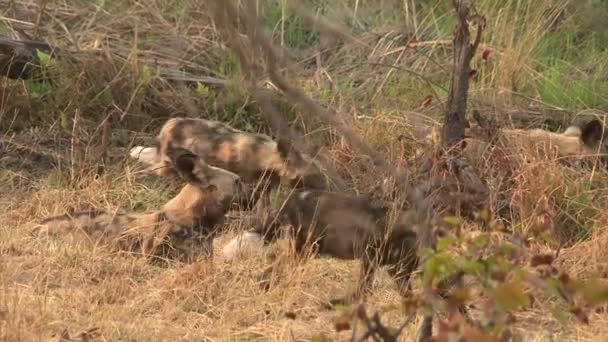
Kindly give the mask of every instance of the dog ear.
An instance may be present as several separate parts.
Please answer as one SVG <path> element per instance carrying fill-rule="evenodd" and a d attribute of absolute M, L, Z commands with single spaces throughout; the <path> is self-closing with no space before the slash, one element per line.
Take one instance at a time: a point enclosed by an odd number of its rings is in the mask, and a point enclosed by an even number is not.
<path fill-rule="evenodd" d="M 594 147 L 602 141 L 603 133 L 603 123 L 597 119 L 593 119 L 587 123 L 582 127 L 581 136 L 582 141 L 583 140 L 584 144 L 590 147 Z"/>
<path fill-rule="evenodd" d="M 290 143 L 283 139 L 279 139 L 277 143 L 277 148 L 280 155 L 283 159 L 285 159 L 289 158 L 292 153 L 293 149 L 293 147 Z"/>
<path fill-rule="evenodd" d="M 176 170 L 181 177 L 187 180 L 191 180 L 196 179 L 195 175 L 193 174 L 195 163 L 198 158 L 197 156 L 188 150 L 181 148 L 176 148 L 170 147 L 167 153 L 170 160 Z"/>
<path fill-rule="evenodd" d="M 203 190 L 206 192 L 213 192 L 218 190 L 217 186 L 212 184 L 210 184 L 206 186 Z"/>
<path fill-rule="evenodd" d="M 305 162 L 305 161 L 299 151 L 289 142 L 281 138 L 277 143 L 277 147 L 280 157 L 285 161 L 292 165 L 302 166 Z"/>

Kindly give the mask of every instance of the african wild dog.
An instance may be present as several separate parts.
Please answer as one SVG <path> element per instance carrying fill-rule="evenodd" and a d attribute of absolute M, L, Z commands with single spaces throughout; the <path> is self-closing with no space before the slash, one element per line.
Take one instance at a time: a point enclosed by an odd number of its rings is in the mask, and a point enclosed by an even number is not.
<path fill-rule="evenodd" d="M 150 148 L 135 147 L 131 151 L 131 156 L 152 165 L 149 169 L 151 173 L 163 176 L 173 173 L 167 160 L 167 146 L 172 145 L 187 149 L 198 155 L 211 165 L 225 169 L 238 174 L 242 179 L 244 183 L 255 183 L 263 179 L 269 179 L 268 192 L 283 181 L 296 188 L 321 189 L 325 188 L 324 179 L 315 164 L 306 156 L 300 153 L 288 142 L 284 140 L 274 141 L 269 136 L 241 131 L 221 122 L 203 119 L 187 118 L 171 118 L 163 125 L 157 137 L 157 146 Z M 259 198 L 261 192 L 256 192 L 249 205 L 253 205 Z"/>
<path fill-rule="evenodd" d="M 599 154 L 601 163 L 608 166 L 608 140 L 604 135 L 604 124 L 597 118 L 584 123 L 572 124 L 562 133 L 553 132 L 542 129 L 501 129 L 497 132 L 496 143 L 504 148 L 540 148 L 540 152 L 544 154 L 552 153 L 560 159 L 568 159 L 572 161 L 584 161 Z M 465 130 L 465 152 L 477 153 L 486 146 L 488 141 L 487 133 L 481 128 L 473 126 Z M 438 143 L 440 135 L 437 130 L 433 130 L 427 137 L 428 142 Z"/>
<path fill-rule="evenodd" d="M 169 148 L 167 152 L 172 165 L 180 177 L 188 181 L 179 193 L 158 211 L 141 213 L 114 213 L 103 210 L 94 210 L 52 217 L 42 221 L 32 232 L 34 236 L 57 235 L 69 235 L 86 240 L 105 243 L 113 249 L 140 253 L 145 256 L 167 258 L 189 261 L 193 250 L 198 250 L 208 255 L 212 255 L 212 240 L 216 229 L 223 224 L 225 215 L 234 198 L 243 195 L 242 185 L 239 177 L 231 172 L 207 165 L 203 160 L 189 151 L 179 148 Z"/>
<path fill-rule="evenodd" d="M 608 162 L 608 142 L 605 138 L 604 133 L 604 126 L 602 122 L 596 118 L 583 124 L 570 125 L 562 134 L 541 129 L 522 130 L 522 129 L 501 130 L 500 135 L 508 139 L 510 145 L 514 145 L 518 142 L 523 145 L 535 146 L 544 146 L 548 151 L 552 151 L 560 158 L 564 158 L 581 161 L 593 156 L 599 155 L 602 163 Z"/>
<path fill-rule="evenodd" d="M 291 238 L 295 241 L 295 253 L 299 258 L 311 247 L 313 253 L 347 260 L 360 259 L 362 263 L 360 278 L 354 293 L 338 301 L 350 301 L 363 297 L 370 291 L 375 271 L 378 266 L 387 266 L 387 270 L 396 282 L 401 295 L 407 296 L 411 288 L 409 281 L 411 273 L 417 268 L 418 262 L 417 250 L 418 246 L 418 237 L 423 227 L 415 212 L 408 210 L 392 210 L 387 204 L 375 205 L 369 196 L 346 195 L 323 191 L 301 191 L 293 194 L 276 214 L 275 218 L 268 218 L 253 228 L 252 232 L 262 236 L 266 245 L 279 238 L 280 226 L 290 225 Z M 264 272 L 266 278 L 272 271 L 273 265 Z"/>

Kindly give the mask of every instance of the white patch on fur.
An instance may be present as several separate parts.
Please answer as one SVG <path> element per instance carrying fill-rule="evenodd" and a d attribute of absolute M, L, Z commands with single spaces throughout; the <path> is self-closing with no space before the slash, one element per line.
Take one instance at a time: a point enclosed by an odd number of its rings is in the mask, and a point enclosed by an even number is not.
<path fill-rule="evenodd" d="M 154 147 L 150 147 L 136 146 L 131 149 L 129 153 L 131 157 L 145 163 L 152 164 L 157 161 L 157 149 Z"/>
<path fill-rule="evenodd" d="M 219 172 L 226 173 L 231 175 L 235 178 L 240 178 L 237 174 L 226 169 L 224 169 L 207 164 L 207 166 L 211 169 Z"/>
<path fill-rule="evenodd" d="M 311 191 L 304 191 L 300 193 L 299 192 L 299 197 L 301 200 L 305 200 L 311 193 Z"/>
<path fill-rule="evenodd" d="M 222 252 L 225 260 L 231 260 L 238 256 L 242 256 L 247 253 L 250 253 L 256 250 L 261 250 L 263 247 L 263 241 L 261 235 L 251 232 L 246 232 L 231 240 L 228 244 L 225 245 Z"/>
<path fill-rule="evenodd" d="M 581 128 L 577 126 L 570 126 L 564 131 L 563 135 L 568 136 L 576 137 L 580 137 L 582 134 Z"/>

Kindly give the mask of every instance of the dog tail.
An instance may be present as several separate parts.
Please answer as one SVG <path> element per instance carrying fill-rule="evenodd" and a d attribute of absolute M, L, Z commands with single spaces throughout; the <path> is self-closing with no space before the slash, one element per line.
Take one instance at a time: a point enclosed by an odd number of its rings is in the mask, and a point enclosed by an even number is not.
<path fill-rule="evenodd" d="M 153 147 L 135 146 L 130 150 L 129 155 L 133 158 L 139 161 L 143 162 L 147 164 L 153 164 L 159 160 L 159 152 L 157 147 Z"/>

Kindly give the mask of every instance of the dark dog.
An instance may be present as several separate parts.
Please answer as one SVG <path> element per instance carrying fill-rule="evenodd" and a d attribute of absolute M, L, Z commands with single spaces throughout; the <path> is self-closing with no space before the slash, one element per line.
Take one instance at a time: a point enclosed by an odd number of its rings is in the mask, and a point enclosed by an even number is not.
<path fill-rule="evenodd" d="M 282 181 L 296 188 L 321 189 L 325 188 L 325 179 L 311 160 L 306 156 L 300 153 L 290 144 L 282 139 L 276 142 L 266 135 L 244 132 L 217 121 L 189 118 L 172 118 L 165 123 L 158 134 L 157 140 L 158 146 L 149 148 L 136 147 L 131 150 L 131 156 L 141 161 L 151 164 L 150 173 L 163 176 L 173 173 L 167 158 L 167 147 L 171 145 L 187 149 L 199 156 L 211 165 L 231 171 L 240 176 L 244 183 L 255 183 L 263 179 L 268 181 L 267 191 L 272 190 Z M 260 192 L 254 192 L 247 208 L 253 206 L 260 197 Z"/>
<path fill-rule="evenodd" d="M 172 166 L 187 183 L 178 195 L 165 204 L 161 210 L 147 213 L 114 213 L 103 210 L 95 210 L 62 215 L 45 219 L 31 232 L 36 236 L 69 234 L 75 237 L 95 242 L 104 242 L 118 250 L 130 251 L 153 257 L 173 258 L 188 261 L 193 250 L 202 249 L 206 255 L 212 255 L 212 241 L 215 229 L 223 224 L 225 215 L 235 197 L 242 196 L 242 187 L 240 179 L 237 175 L 228 171 L 207 165 L 203 160 L 190 152 L 180 148 L 167 150 Z"/>
<path fill-rule="evenodd" d="M 394 216 L 388 205 L 374 205 L 368 196 L 353 196 L 321 191 L 302 191 L 294 194 L 287 201 L 281 210 L 276 213 L 275 219 L 266 218 L 252 230 L 264 238 L 266 244 L 278 239 L 281 225 L 291 225 L 291 238 L 295 240 L 295 251 L 297 256 L 302 256 L 309 247 L 313 253 L 343 259 L 360 259 L 362 263 L 361 274 L 357 287 L 352 295 L 332 302 L 335 304 L 355 300 L 368 294 L 371 289 L 375 270 L 379 266 L 385 266 L 389 274 L 395 279 L 401 295 L 407 296 L 411 289 L 409 282 L 411 274 L 418 266 L 418 234 L 423 227 L 417 223 L 417 216 L 413 211 L 395 210 Z M 266 277 L 272 272 L 273 266 L 265 271 Z"/>

